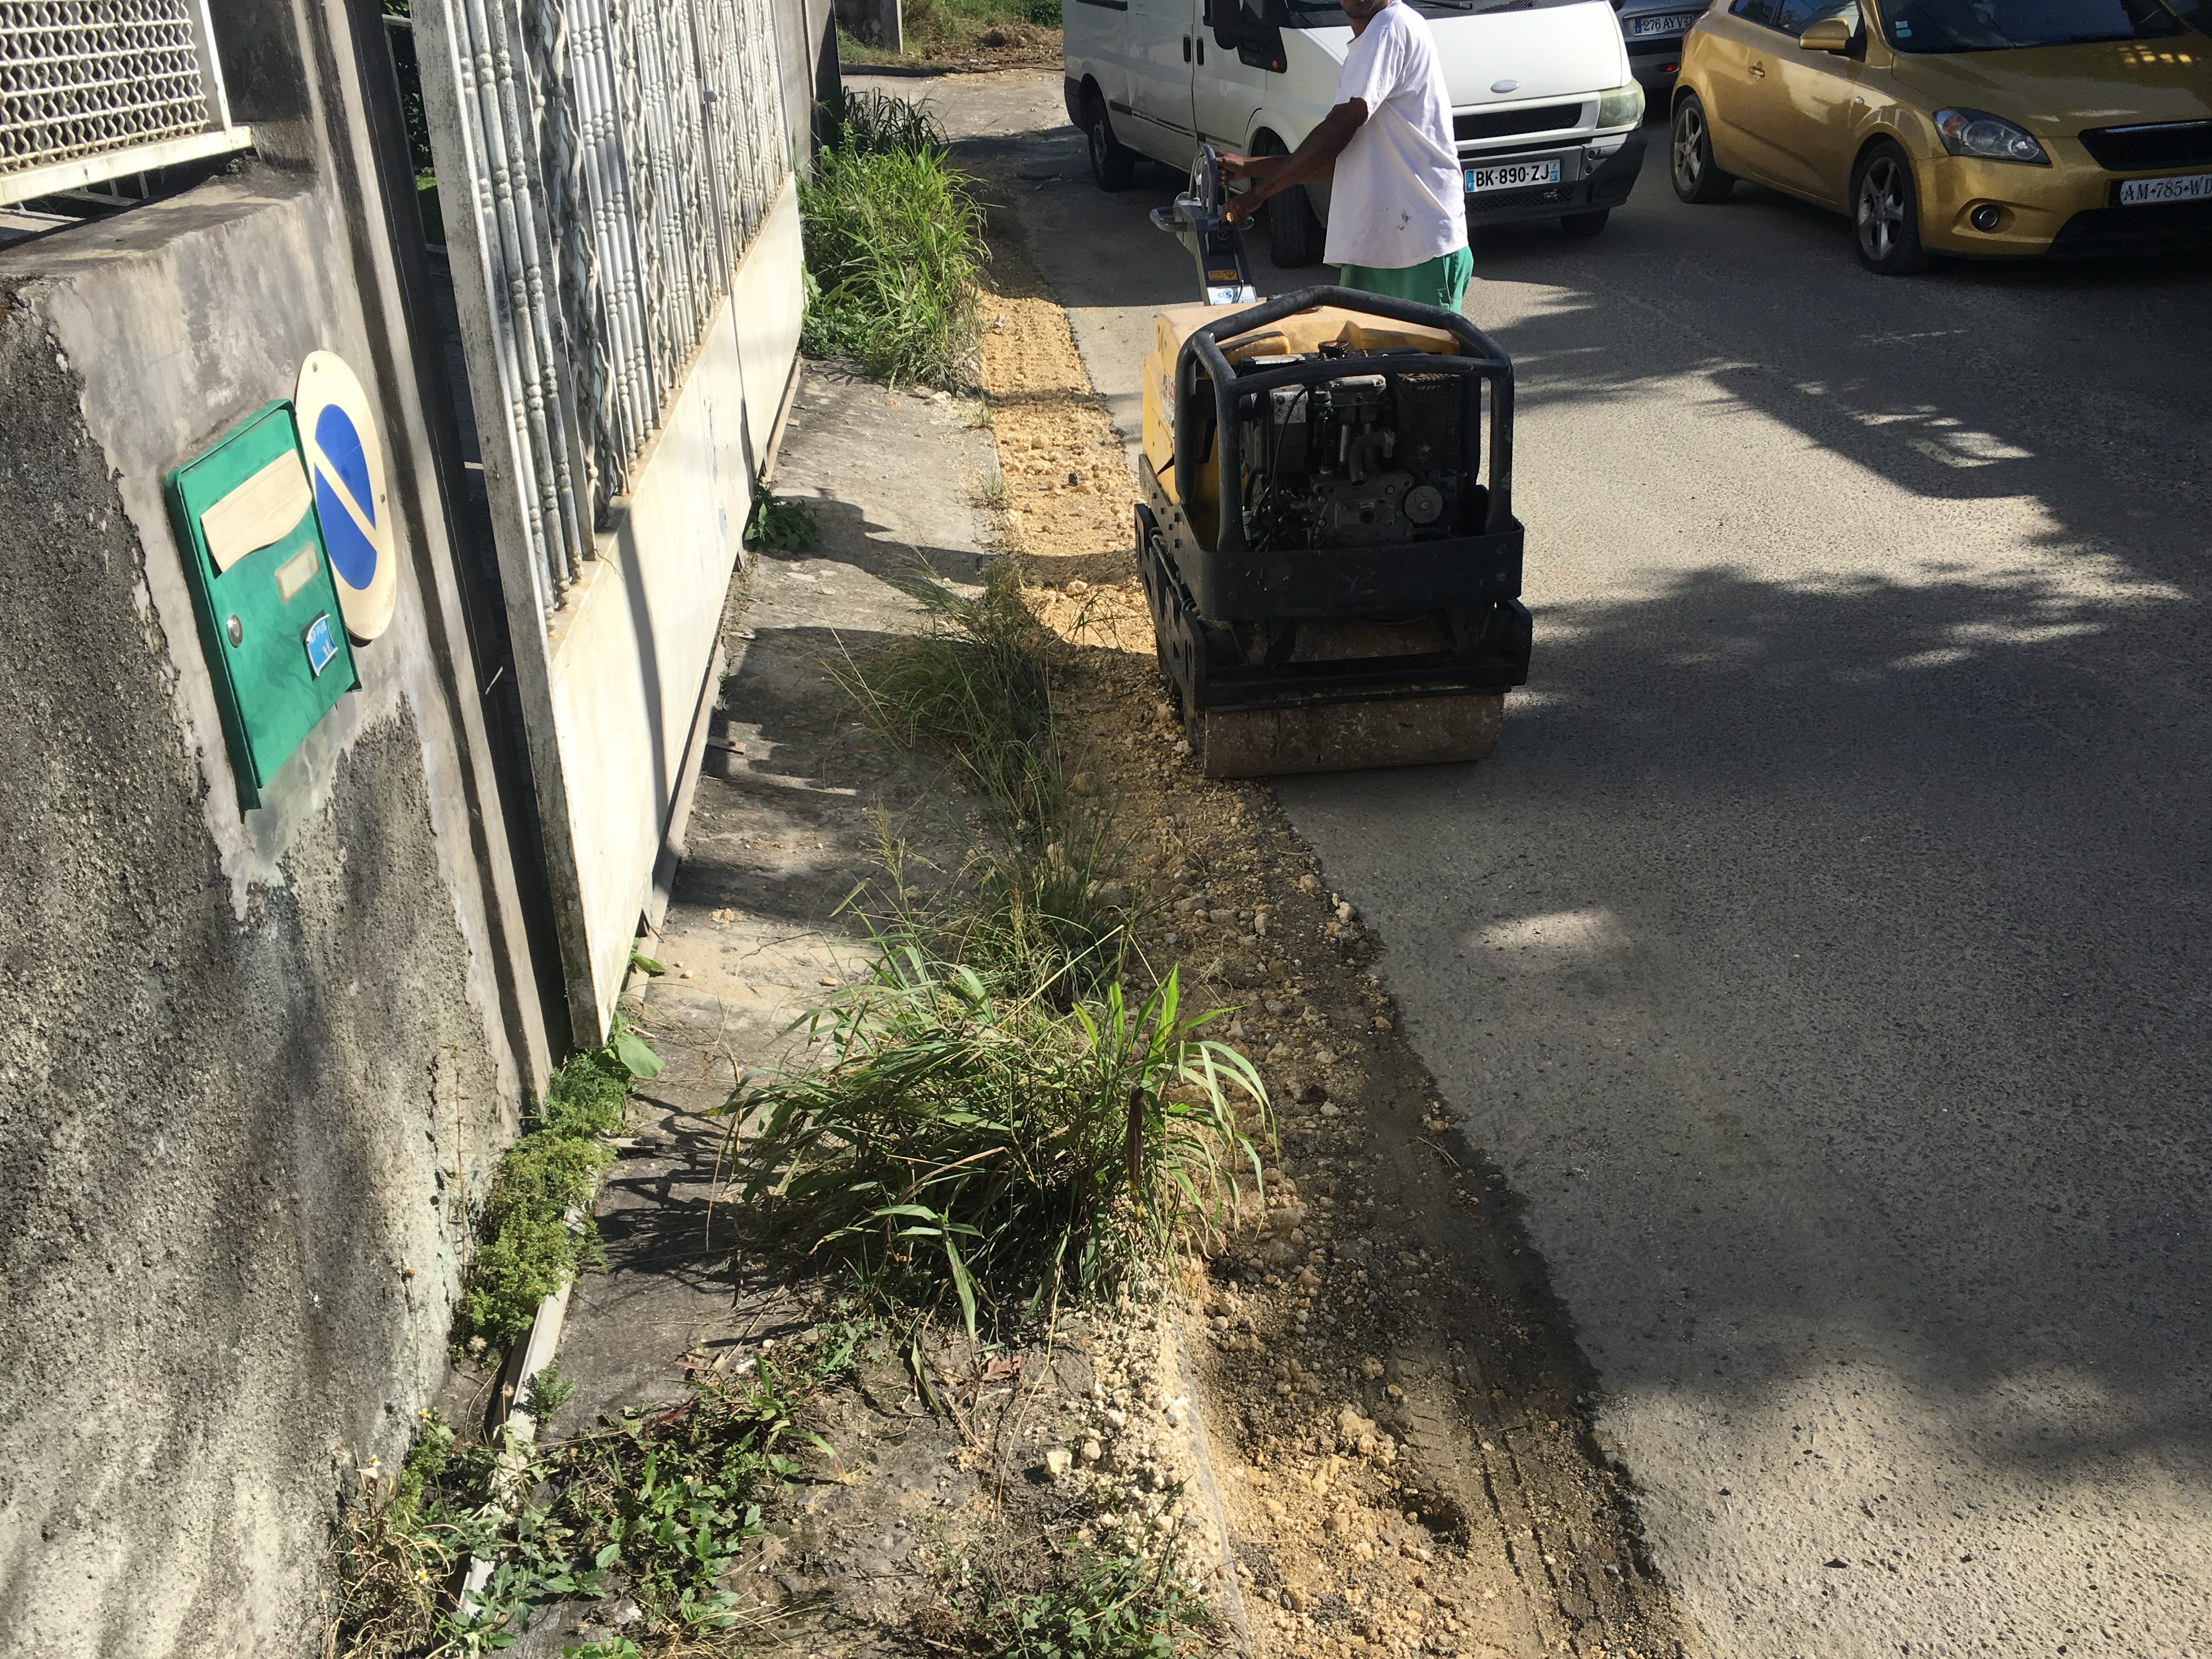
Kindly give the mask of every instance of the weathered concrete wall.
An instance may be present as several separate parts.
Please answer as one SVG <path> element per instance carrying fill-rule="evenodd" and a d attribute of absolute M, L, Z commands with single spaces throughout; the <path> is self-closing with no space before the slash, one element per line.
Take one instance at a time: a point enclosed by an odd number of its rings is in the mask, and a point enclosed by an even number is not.
<path fill-rule="evenodd" d="M 364 178 L 341 12 L 270 7 L 254 48 L 274 63 L 261 85 L 298 119 L 269 121 L 270 150 L 288 158 L 117 217 L 0 251 L 0 1652 L 57 1658 L 319 1654 L 330 1528 L 355 1458 L 400 1454 L 441 1361 L 471 1195 L 545 1064 L 468 646 L 382 228 Z M 302 356 L 335 349 L 363 375 L 386 441 L 402 590 L 391 630 L 356 654 L 362 679 L 242 814 L 161 490 L 161 477 L 270 398 L 289 396 Z"/>

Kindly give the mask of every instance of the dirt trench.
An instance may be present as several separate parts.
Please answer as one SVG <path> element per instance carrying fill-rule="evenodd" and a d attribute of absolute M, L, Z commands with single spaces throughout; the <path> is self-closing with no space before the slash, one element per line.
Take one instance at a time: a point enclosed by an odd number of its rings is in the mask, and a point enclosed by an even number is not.
<path fill-rule="evenodd" d="M 1211 1439 L 1214 1475 L 1255 1656 L 1389 1654 L 1679 1656 L 1704 1653 L 1643 1551 L 1632 1488 L 1590 1427 L 1593 1381 L 1502 1175 L 1453 1126 L 1420 1060 L 1395 1036 L 1394 1007 L 1371 966 L 1377 945 L 1261 784 L 1207 781 L 1191 761 L 1158 671 L 1133 554 L 1133 484 L 1121 444 L 1085 374 L 1062 311 L 1010 223 L 994 223 L 981 372 L 1006 484 L 1001 533 L 1033 570 L 1032 609 L 1050 629 L 1081 789 L 1118 802 L 1118 821 L 1138 836 L 1127 878 L 1153 908 L 1145 944 L 1199 974 L 1206 997 L 1237 1010 L 1230 1034 L 1260 1062 L 1279 1113 L 1280 1139 L 1262 1209 L 1191 1278 L 1181 1329 Z"/>

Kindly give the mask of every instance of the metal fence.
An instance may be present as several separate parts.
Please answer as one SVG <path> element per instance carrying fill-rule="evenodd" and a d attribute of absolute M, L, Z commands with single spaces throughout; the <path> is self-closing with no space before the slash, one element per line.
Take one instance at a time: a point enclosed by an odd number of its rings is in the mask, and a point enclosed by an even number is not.
<path fill-rule="evenodd" d="M 792 167 L 766 0 L 441 0 L 454 94 L 450 105 L 433 94 L 426 61 L 426 98 L 447 215 L 471 214 L 476 235 L 453 239 L 457 260 L 471 240 L 479 251 L 495 358 L 543 614 L 553 615 L 592 552 L 592 538 L 677 393 L 741 258 Z M 416 0 L 418 50 L 429 52 L 428 0 Z"/>
<path fill-rule="evenodd" d="M 251 132 L 231 125 L 205 0 L 0 0 L 0 203 L 20 201 L 246 147 Z"/>

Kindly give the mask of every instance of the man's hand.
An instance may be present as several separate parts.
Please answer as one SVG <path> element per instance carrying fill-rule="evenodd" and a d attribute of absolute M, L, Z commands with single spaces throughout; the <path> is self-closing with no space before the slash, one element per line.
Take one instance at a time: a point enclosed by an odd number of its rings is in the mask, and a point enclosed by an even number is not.
<path fill-rule="evenodd" d="M 1252 181 L 1253 189 L 1224 204 L 1224 222 L 1235 227 L 1249 223 L 1266 200 L 1292 185 L 1330 178 L 1337 158 L 1369 117 L 1364 101 L 1355 98 L 1332 109 L 1291 156 L 1256 156 L 1222 154 L 1218 158 L 1224 179 L 1244 179 Z"/>

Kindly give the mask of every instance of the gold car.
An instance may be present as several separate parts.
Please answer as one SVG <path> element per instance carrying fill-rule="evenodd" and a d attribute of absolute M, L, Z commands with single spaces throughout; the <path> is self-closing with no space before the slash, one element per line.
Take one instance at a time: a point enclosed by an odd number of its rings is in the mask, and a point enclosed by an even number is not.
<path fill-rule="evenodd" d="M 1718 202 L 1739 175 L 1849 214 L 1863 264 L 1884 275 L 1919 270 L 1934 252 L 1987 257 L 2157 252 L 2212 243 L 2212 40 L 2199 29 L 2212 15 L 2210 0 L 1715 0 L 1688 34 L 1671 106 L 1670 173 L 1684 202 Z"/>

